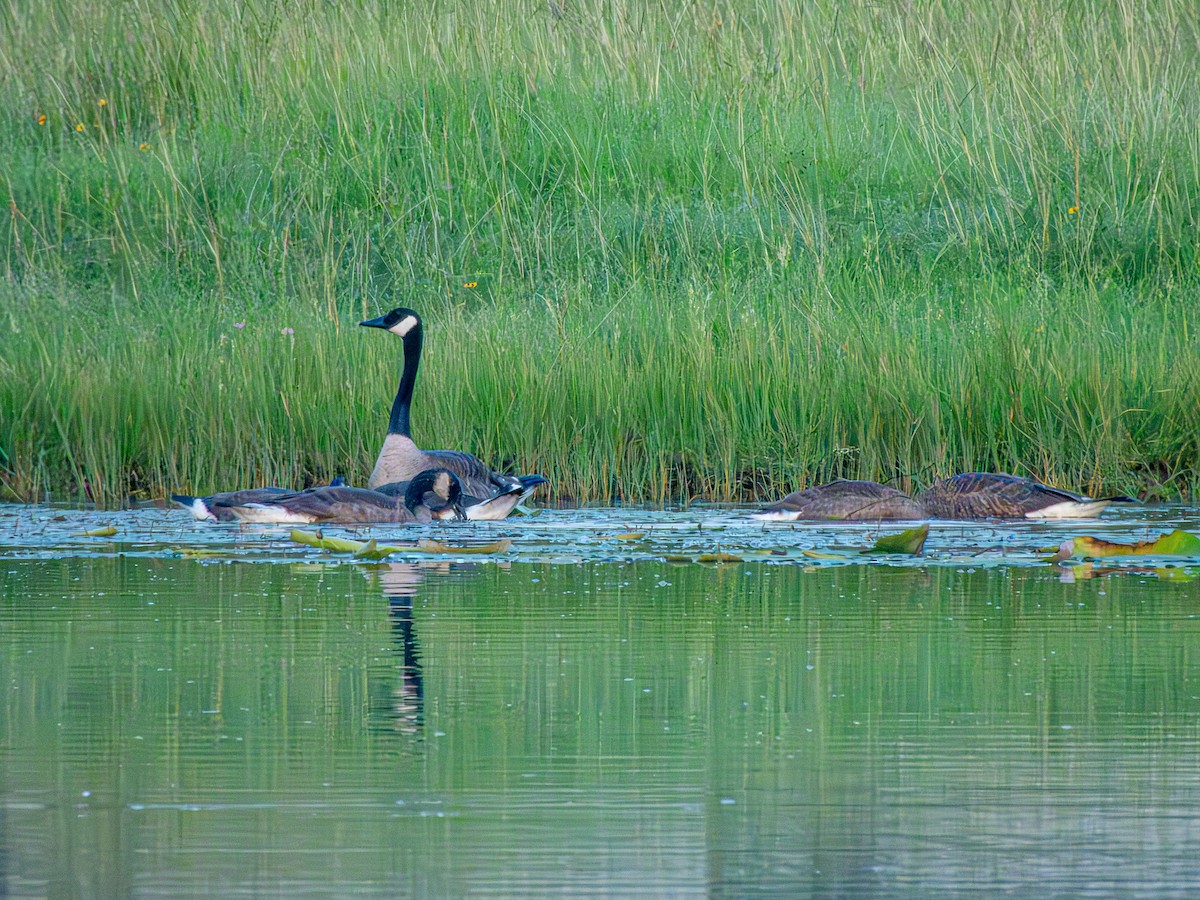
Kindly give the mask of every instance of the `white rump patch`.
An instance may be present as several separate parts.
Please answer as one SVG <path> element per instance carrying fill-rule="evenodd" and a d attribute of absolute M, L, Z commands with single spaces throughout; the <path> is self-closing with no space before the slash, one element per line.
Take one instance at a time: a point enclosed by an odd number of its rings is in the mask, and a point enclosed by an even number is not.
<path fill-rule="evenodd" d="M 1026 513 L 1024 517 L 1033 519 L 1044 518 L 1066 519 L 1071 518 L 1089 518 L 1097 515 L 1108 506 L 1110 501 L 1104 500 L 1096 500 L 1094 501 L 1065 501 L 1051 505 L 1042 509 Z"/>
<path fill-rule="evenodd" d="M 306 514 L 295 513 L 283 507 L 266 504 L 248 504 L 234 508 L 236 514 L 241 521 L 258 524 L 307 524 L 313 522 L 313 516 Z"/>
<path fill-rule="evenodd" d="M 767 510 L 751 514 L 750 518 L 761 521 L 797 521 L 800 517 L 799 511 L 779 510 Z"/>
<path fill-rule="evenodd" d="M 188 508 L 197 520 L 208 521 L 217 521 L 216 517 L 209 509 L 202 498 L 194 497 L 192 503 Z"/>
<path fill-rule="evenodd" d="M 402 319 L 388 330 L 399 336 L 403 337 L 418 324 L 418 319 L 414 316 L 409 315 Z"/>

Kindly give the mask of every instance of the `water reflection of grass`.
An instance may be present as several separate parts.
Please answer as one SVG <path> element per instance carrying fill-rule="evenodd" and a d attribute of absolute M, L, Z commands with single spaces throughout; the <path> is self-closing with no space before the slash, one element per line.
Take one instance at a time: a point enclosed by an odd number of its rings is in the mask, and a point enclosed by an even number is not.
<path fill-rule="evenodd" d="M 845 474 L 921 483 L 958 469 L 1018 469 L 1071 487 L 1188 494 L 1196 490 L 1196 148 L 1191 137 L 1200 99 L 1191 5 L 1173 0 L 1135 27 L 1115 8 L 995 5 L 931 6 L 919 17 L 900 7 L 760 2 L 717 16 L 699 7 L 611 17 L 602 4 L 553 5 L 528 16 L 506 0 L 429 11 L 340 4 L 283 13 L 266 3 L 217 5 L 200 15 L 166 0 L 140 13 L 86 0 L 64 16 L 16 16 L 4 32 L 0 141 L 12 203 L 3 239 L 0 465 L 8 495 L 87 494 L 107 503 L 179 489 L 364 477 L 381 432 L 399 348 L 344 326 L 399 299 L 428 313 L 430 337 L 416 420 L 421 439 L 546 473 L 566 498 L 743 498 Z"/>
<path fill-rule="evenodd" d="M 411 567 L 301 571 L 285 566 L 209 566 L 183 561 L 108 559 L 11 562 L 0 590 L 0 681 L 9 686 L 0 705 L 11 791 L 9 856 L 30 872 L 64 871 L 98 897 L 166 871 L 177 887 L 218 867 L 224 883 L 396 883 L 399 876 L 449 887 L 438 894 L 470 894 L 472 885 L 525 884 L 545 851 L 558 884 L 580 868 L 595 886 L 633 859 L 658 873 L 680 852 L 710 863 L 707 881 L 761 886 L 789 871 L 794 879 L 890 877 L 846 859 L 913 858 L 948 846 L 983 861 L 1060 851 L 1044 837 L 1078 818 L 1112 832 L 1105 859 L 1144 855 L 1147 831 L 1161 839 L 1194 803 L 1187 778 L 1195 756 L 1194 601 L 1186 590 L 1128 580 L 1066 585 L 1026 570 L 960 572 L 857 567 L 806 573 L 794 567 L 669 568 L 662 563 Z M 1141 830 L 1104 824 L 1125 806 L 1136 807 Z M 1009 835 L 1015 810 L 1031 811 L 1037 831 Z M 796 873 L 786 867 L 824 849 L 832 861 Z M 102 838 L 117 846 L 98 867 L 90 848 Z M 57 866 L 33 865 L 58 847 Z M 1008 879 L 1043 875 L 1020 865 Z"/>

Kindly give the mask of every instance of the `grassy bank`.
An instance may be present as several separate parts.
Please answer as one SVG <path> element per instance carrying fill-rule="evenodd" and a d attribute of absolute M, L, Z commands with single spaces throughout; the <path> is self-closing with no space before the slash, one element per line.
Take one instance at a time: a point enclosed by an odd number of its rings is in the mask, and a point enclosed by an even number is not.
<path fill-rule="evenodd" d="M 756 2 L 648 9 L 632 4 L 449 3 L 438 5 L 125 2 L 9 3 L 0 21 L 0 153 L 9 214 L 0 244 L 0 473 L 7 498 L 91 496 L 107 504 L 177 488 L 210 489 L 346 475 L 362 482 L 381 438 L 399 359 L 399 341 L 350 326 L 401 301 L 426 313 L 430 336 L 413 420 L 420 439 L 547 474 L 564 496 L 577 499 L 749 498 L 841 474 L 922 483 L 957 469 L 1011 469 L 1081 488 L 1195 495 L 1199 463 L 1200 33 L 1191 3 L 870 4 Z"/>

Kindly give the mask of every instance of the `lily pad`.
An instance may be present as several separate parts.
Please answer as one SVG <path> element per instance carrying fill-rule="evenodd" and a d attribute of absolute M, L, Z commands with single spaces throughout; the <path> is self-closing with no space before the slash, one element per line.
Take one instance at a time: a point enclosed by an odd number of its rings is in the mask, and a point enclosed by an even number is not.
<path fill-rule="evenodd" d="M 76 533 L 72 536 L 93 537 L 108 537 L 118 534 L 118 528 L 112 524 L 105 526 Z"/>
<path fill-rule="evenodd" d="M 226 557 L 230 555 L 229 550 L 215 550 L 199 548 L 177 547 L 173 550 L 185 558 L 194 559 L 200 559 L 218 557 Z"/>
<path fill-rule="evenodd" d="M 810 559 L 821 560 L 835 560 L 844 561 L 848 559 L 849 555 L 845 553 L 834 553 L 805 548 L 801 550 L 803 556 Z M 852 551 L 857 554 L 858 551 Z"/>
<path fill-rule="evenodd" d="M 873 552 L 899 554 L 916 555 L 922 551 L 924 543 L 929 533 L 929 527 L 927 523 L 915 528 L 909 529 L 894 535 L 887 535 L 880 538 L 872 548 Z"/>
<path fill-rule="evenodd" d="M 293 528 L 290 533 L 290 539 L 295 542 L 305 544 L 319 548 L 336 552 L 356 553 L 366 545 L 362 542 L 330 537 L 326 537 L 320 532 L 313 534 Z"/>
<path fill-rule="evenodd" d="M 742 561 L 742 557 L 727 553 L 718 551 L 718 552 L 699 554 L 696 558 L 696 562 L 704 563 L 721 564 L 737 563 Z"/>
<path fill-rule="evenodd" d="M 378 545 L 375 539 L 372 538 L 353 553 L 354 558 L 376 560 L 381 560 L 395 553 L 413 549 L 412 547 L 408 547 L 387 545 Z"/>
<path fill-rule="evenodd" d="M 1180 530 L 1175 530 L 1154 540 L 1128 544 L 1108 541 L 1092 536 L 1079 536 L 1063 542 L 1054 558 L 1060 560 L 1071 558 L 1102 558 L 1126 556 L 1179 556 L 1200 558 L 1200 536 Z"/>
<path fill-rule="evenodd" d="M 423 539 L 419 541 L 414 549 L 419 552 L 445 554 L 493 554 L 507 552 L 511 547 L 512 541 L 506 538 L 485 545 L 465 546 L 453 546 L 429 539 Z"/>

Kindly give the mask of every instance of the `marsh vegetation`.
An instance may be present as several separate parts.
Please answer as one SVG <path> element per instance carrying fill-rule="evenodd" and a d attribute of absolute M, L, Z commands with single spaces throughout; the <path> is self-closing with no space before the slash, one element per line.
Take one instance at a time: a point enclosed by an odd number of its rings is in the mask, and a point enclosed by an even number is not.
<path fill-rule="evenodd" d="M 748 1 L 681 5 L 499 0 L 426 4 L 54 0 L 41 5 L 10 0 L 0 22 L 0 154 L 8 215 L 0 241 L 0 490 L 5 499 L 85 498 L 108 504 L 184 491 L 366 477 L 384 430 L 399 363 L 398 344 L 349 325 L 400 303 L 421 309 L 429 334 L 413 424 L 426 446 L 462 446 L 495 463 L 546 474 L 562 500 L 750 499 L 843 475 L 917 487 L 958 470 L 1010 470 L 1081 490 L 1170 498 L 1197 493 L 1200 374 L 1196 350 L 1200 175 L 1200 29 L 1190 1 L 990 4 Z"/>

